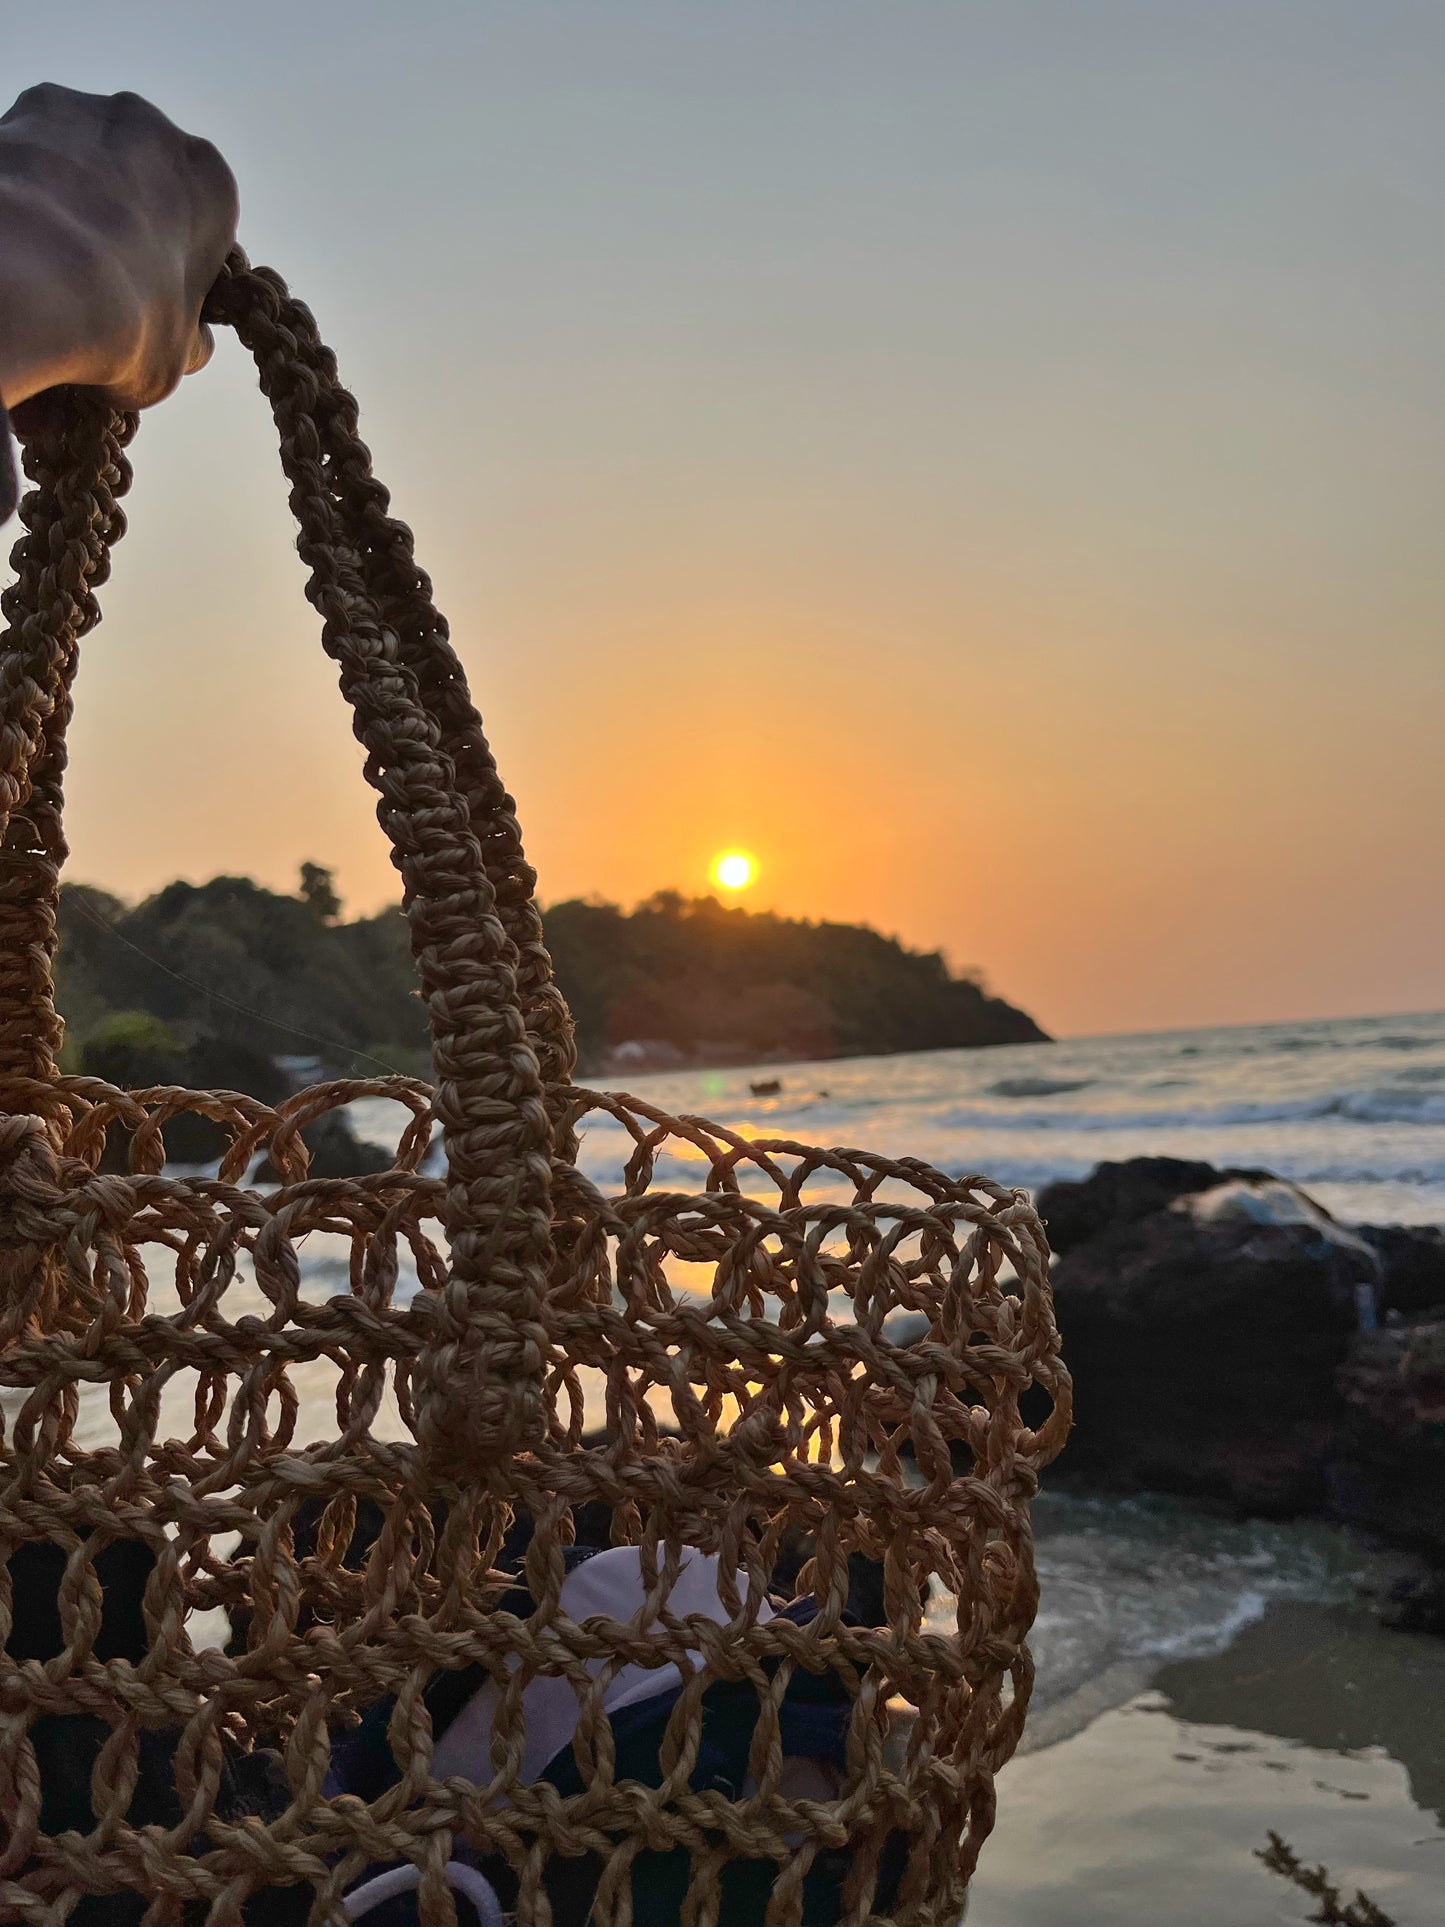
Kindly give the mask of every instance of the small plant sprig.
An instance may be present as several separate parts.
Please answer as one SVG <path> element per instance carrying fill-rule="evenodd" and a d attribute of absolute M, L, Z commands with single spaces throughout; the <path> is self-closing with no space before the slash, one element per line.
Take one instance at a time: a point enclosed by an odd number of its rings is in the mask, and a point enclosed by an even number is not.
<path fill-rule="evenodd" d="M 1309 1918 L 1323 1927 L 1397 1927 L 1395 1920 L 1359 1889 L 1353 1901 L 1342 1903 L 1340 1888 L 1331 1880 L 1324 1866 L 1306 1867 L 1284 1839 L 1272 1829 L 1268 1833 L 1269 1847 L 1256 1851 L 1256 1855 L 1268 1869 L 1291 1882 L 1320 1903 Z"/>

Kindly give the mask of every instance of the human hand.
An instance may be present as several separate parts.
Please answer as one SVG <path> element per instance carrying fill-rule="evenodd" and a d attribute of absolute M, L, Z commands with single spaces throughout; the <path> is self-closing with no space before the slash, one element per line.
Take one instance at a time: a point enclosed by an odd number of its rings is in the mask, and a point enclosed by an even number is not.
<path fill-rule="evenodd" d="M 0 121 L 0 399 L 8 409 L 57 384 L 72 384 L 100 390 L 120 409 L 142 408 L 160 400 L 210 358 L 212 339 L 200 320 L 200 306 L 233 243 L 238 215 L 237 187 L 228 166 L 210 142 L 187 135 L 150 104 L 131 92 L 99 97 L 48 84 L 26 90 Z"/>

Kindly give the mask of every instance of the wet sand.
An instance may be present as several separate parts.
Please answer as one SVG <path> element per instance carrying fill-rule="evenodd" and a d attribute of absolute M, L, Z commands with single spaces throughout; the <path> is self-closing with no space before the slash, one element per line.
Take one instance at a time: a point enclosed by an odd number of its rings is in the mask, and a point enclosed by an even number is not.
<path fill-rule="evenodd" d="M 1358 1608 L 1283 1599 L 1238 1633 L 1222 1654 L 1142 1669 L 1122 1661 L 1044 1710 L 1021 1752 L 999 1778 L 999 1825 L 984 1851 L 967 1915 L 968 1927 L 1217 1927 L 1307 1920 L 1313 1904 L 1253 1858 L 1273 1827 L 1311 1864 L 1322 1860 L 1348 1890 L 1360 1885 L 1404 1927 L 1434 1927 L 1445 1918 L 1445 1641 L 1389 1632 Z"/>

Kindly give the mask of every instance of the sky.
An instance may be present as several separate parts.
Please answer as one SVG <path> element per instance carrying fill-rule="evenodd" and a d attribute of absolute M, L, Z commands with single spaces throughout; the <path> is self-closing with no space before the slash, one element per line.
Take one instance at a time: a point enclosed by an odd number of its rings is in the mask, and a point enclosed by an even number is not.
<path fill-rule="evenodd" d="M 1432 1008 L 1445 1004 L 1441 736 L 1445 715 L 1445 8 L 1396 0 L 786 0 L 426 0 L 40 7 L 1 4 L 6 91 L 48 78 L 99 92 L 131 87 L 222 148 L 241 182 L 244 244 L 310 302 L 362 404 L 363 432 L 432 573 L 549 900 L 703 891 L 719 849 L 755 852 L 754 908 L 872 924 L 968 967 L 1064 1035 Z M 331 865 L 354 913 L 391 901 L 396 885 L 295 554 L 269 417 L 239 346 L 223 339 L 212 366 L 142 423 L 127 535 L 80 671 L 70 785 L 71 876 L 137 897 L 171 879 L 240 871 L 289 889 L 303 859 Z"/>

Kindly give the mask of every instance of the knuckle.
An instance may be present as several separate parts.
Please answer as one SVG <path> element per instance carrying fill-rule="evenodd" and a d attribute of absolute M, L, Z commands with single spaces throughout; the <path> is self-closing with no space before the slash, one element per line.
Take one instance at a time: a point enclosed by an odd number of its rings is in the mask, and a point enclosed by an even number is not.
<path fill-rule="evenodd" d="M 203 184 L 218 206 L 230 210 L 233 219 L 239 211 L 239 192 L 233 172 L 215 144 L 201 136 L 186 136 L 186 155 L 195 175 Z"/>
<path fill-rule="evenodd" d="M 178 139 L 178 132 L 163 112 L 140 94 L 127 90 L 106 97 L 104 101 L 105 114 L 110 127 L 119 138 L 130 140 L 147 140 L 159 144 Z"/>
<path fill-rule="evenodd" d="M 17 97 L 15 106 L 44 106 L 57 104 L 78 98 L 74 91 L 58 83 L 47 81 L 35 84 L 23 90 Z"/>
<path fill-rule="evenodd" d="M 3 116 L 3 122 L 52 120 L 71 111 L 73 102 L 80 98 L 70 90 L 55 82 L 41 82 L 24 89 L 15 99 Z"/>

